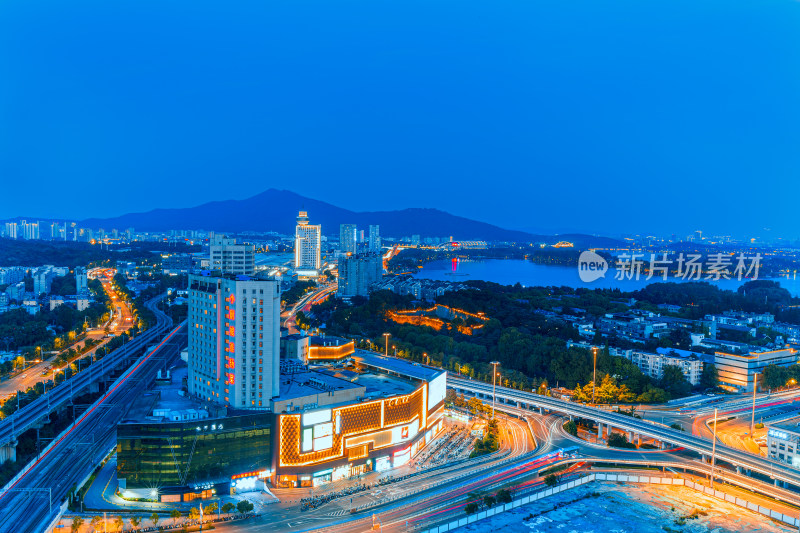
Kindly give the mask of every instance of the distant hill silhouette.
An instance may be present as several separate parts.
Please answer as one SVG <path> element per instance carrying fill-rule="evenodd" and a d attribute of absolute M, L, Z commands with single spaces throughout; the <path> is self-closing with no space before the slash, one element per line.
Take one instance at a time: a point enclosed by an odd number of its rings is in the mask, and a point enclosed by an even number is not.
<path fill-rule="evenodd" d="M 494 225 L 453 215 L 437 209 L 423 208 L 414 208 L 392 211 L 355 212 L 284 190 L 270 189 L 245 200 L 228 200 L 211 202 L 190 208 L 158 209 L 142 213 L 132 213 L 112 218 L 101 219 L 95 218 L 82 221 L 81 226 L 104 229 L 133 227 L 138 231 L 160 231 L 174 229 L 200 229 L 227 232 L 255 231 L 262 232 L 274 231 L 283 234 L 293 234 L 297 214 L 300 209 L 308 211 L 311 223 L 322 225 L 323 233 L 328 235 L 338 234 L 340 224 L 347 223 L 357 224 L 360 229 L 367 230 L 368 225 L 380 224 L 380 231 L 383 236 L 402 237 L 417 234 L 423 237 L 452 237 L 457 240 L 475 239 L 480 240 L 526 242 L 534 241 L 555 242 L 565 237 L 535 235 L 520 231 L 504 229 Z M 571 239 L 578 246 L 601 238 L 589 236 L 570 235 Z"/>
<path fill-rule="evenodd" d="M 119 228 L 133 227 L 141 231 L 155 231 L 173 229 L 204 229 L 224 232 L 259 231 L 264 232 L 273 231 L 285 234 L 294 234 L 295 220 L 300 209 L 308 211 L 311 223 L 323 225 L 323 234 L 337 234 L 341 223 L 353 223 L 366 230 L 369 224 L 380 224 L 382 235 L 396 237 L 414 235 L 443 237 L 452 235 L 456 239 L 471 239 L 528 241 L 535 237 L 525 232 L 508 230 L 489 224 L 452 215 L 436 209 L 414 208 L 395 211 L 355 212 L 284 190 L 270 189 L 247 199 L 210 202 L 196 207 L 172 209 L 157 209 L 142 213 L 132 213 L 113 218 L 84 220 L 81 224 L 88 227 Z"/>

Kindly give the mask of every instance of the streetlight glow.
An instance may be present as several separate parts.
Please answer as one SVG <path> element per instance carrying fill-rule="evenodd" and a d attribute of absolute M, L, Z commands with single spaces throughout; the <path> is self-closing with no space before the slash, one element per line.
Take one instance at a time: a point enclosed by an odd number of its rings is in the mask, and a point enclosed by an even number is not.
<path fill-rule="evenodd" d="M 592 404 L 595 404 L 596 378 L 596 374 L 597 352 L 597 348 L 593 346 L 592 349 L 594 365 L 593 376 L 592 402 Z"/>
<path fill-rule="evenodd" d="M 711 475 L 711 487 L 713 490 L 714 484 L 714 478 L 715 458 L 716 442 L 717 420 L 717 415 L 719 409 L 715 408 L 714 413 L 714 427 L 712 445 L 712 452 Z"/>
<path fill-rule="evenodd" d="M 385 338 L 385 356 L 389 357 L 388 356 L 388 345 L 389 337 L 392 335 L 389 333 L 384 333 L 383 335 Z"/>
<path fill-rule="evenodd" d="M 498 374 L 497 371 L 497 366 L 501 363 L 498 361 L 493 361 L 489 364 L 493 364 L 493 390 L 492 413 L 492 419 L 494 420 L 495 416 L 496 386 L 496 378 Z"/>

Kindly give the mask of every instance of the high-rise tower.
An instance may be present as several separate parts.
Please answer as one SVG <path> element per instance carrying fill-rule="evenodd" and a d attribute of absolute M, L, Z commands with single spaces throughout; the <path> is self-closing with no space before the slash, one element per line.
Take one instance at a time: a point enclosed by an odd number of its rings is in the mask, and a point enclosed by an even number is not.
<path fill-rule="evenodd" d="M 321 225 L 310 225 L 308 215 L 306 211 L 300 211 L 297 220 L 295 240 L 295 270 L 319 271 L 321 264 Z"/>

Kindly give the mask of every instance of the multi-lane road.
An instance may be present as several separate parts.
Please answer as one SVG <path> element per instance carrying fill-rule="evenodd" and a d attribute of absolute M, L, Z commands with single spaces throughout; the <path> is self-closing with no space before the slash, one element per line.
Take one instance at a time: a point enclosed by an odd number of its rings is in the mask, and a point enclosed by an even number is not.
<path fill-rule="evenodd" d="M 155 348 L 139 358 L 89 409 L 46 448 L 23 475 L 10 484 L 6 491 L 0 492 L 0 506 L 5 510 L 0 515 L 0 532 L 41 531 L 57 516 L 61 504 L 71 487 L 85 478 L 116 445 L 116 427 L 131 404 L 152 382 L 158 370 L 168 368 L 179 356 L 181 350 L 187 343 L 185 322 L 168 334 Z"/>
<path fill-rule="evenodd" d="M 305 295 L 288 310 L 281 315 L 284 322 L 284 327 L 288 328 L 290 333 L 297 333 L 297 329 L 295 321 L 296 314 L 300 311 L 308 312 L 312 306 L 322 302 L 327 298 L 335 291 L 337 287 L 335 283 L 321 286 Z"/>
<path fill-rule="evenodd" d="M 461 462 L 415 473 L 403 480 L 333 501 L 314 510 L 300 512 L 298 502 L 284 502 L 265 507 L 261 518 L 245 522 L 216 525 L 220 531 L 257 531 L 272 532 L 321 531 L 337 533 L 351 533 L 373 529 L 373 524 L 380 524 L 382 531 L 411 531 L 464 516 L 464 506 L 476 493 L 490 494 L 504 487 L 512 488 L 518 496 L 526 491 L 541 489 L 540 471 L 565 459 L 560 450 L 577 449 L 577 457 L 566 460 L 573 463 L 565 473 L 565 477 L 579 475 L 588 463 L 608 463 L 660 466 L 667 468 L 687 467 L 701 475 L 711 467 L 700 462 L 697 455 L 710 443 L 702 437 L 676 431 L 663 425 L 568 402 L 542 404 L 554 399 L 498 387 L 497 411 L 509 415 L 503 427 L 503 448 L 495 457 Z M 666 450 L 621 450 L 586 442 L 566 434 L 563 428 L 564 413 L 600 421 L 616 428 L 629 430 L 671 443 L 672 447 Z M 733 472 L 717 470 L 717 478 L 746 487 L 751 486 L 785 501 L 793 501 L 793 493 Z M 491 392 L 491 386 L 472 381 L 465 383 L 455 378 L 451 384 L 463 391 L 466 387 L 485 396 Z M 740 461 L 734 451 L 754 459 L 749 454 L 718 445 L 718 455 L 728 460 Z M 545 406 L 545 413 L 531 411 L 533 405 Z"/>
<path fill-rule="evenodd" d="M 93 383 L 110 375 L 120 365 L 134 354 L 161 338 L 167 328 L 171 323 L 171 319 L 157 309 L 157 304 L 164 297 L 162 296 L 149 301 L 146 306 L 156 314 L 157 324 L 139 335 L 121 347 L 107 355 L 97 362 L 58 385 L 0 422 L 0 446 L 14 442 L 17 436 L 47 416 L 55 409 L 67 403 Z"/>
<path fill-rule="evenodd" d="M 0 382 L 0 399 L 9 399 L 17 394 L 17 391 L 24 392 L 39 382 L 53 380 L 55 373 L 64 371 L 64 367 L 58 367 L 53 365 L 52 359 L 72 348 L 79 350 L 85 345 L 85 339 L 92 339 L 100 342 L 87 351 L 75 358 L 82 358 L 92 354 L 110 340 L 110 336 L 119 335 L 132 327 L 135 318 L 132 313 L 129 304 L 117 294 L 113 287 L 112 280 L 115 270 L 111 269 L 94 269 L 89 272 L 89 277 L 100 281 L 108 297 L 113 304 L 111 313 L 107 323 L 86 332 L 84 339 L 63 349 L 59 354 L 53 354 L 50 360 L 41 360 L 32 364 L 23 371 L 4 381 Z"/>
<path fill-rule="evenodd" d="M 509 418 L 504 425 L 502 449 L 495 455 L 477 460 L 473 459 L 415 473 L 402 480 L 367 491 L 337 500 L 316 509 L 301 513 L 297 503 L 273 504 L 261 519 L 244 523 L 217 525 L 219 531 L 292 532 L 321 529 L 332 532 L 348 532 L 363 531 L 371 527 L 372 516 L 376 515 L 383 525 L 383 531 L 390 531 L 394 528 L 405 527 L 406 522 L 423 521 L 433 507 L 447 506 L 455 499 L 463 498 L 471 491 L 485 490 L 499 484 L 503 484 L 526 473 L 530 475 L 544 464 L 531 465 L 532 455 L 541 453 L 542 445 L 533 439 L 528 426 L 524 420 Z M 350 508 L 361 508 L 359 513 L 351 515 Z"/>
<path fill-rule="evenodd" d="M 664 425 L 581 404 L 498 386 L 496 390 L 497 401 L 530 408 L 538 408 L 587 419 L 615 428 L 631 432 L 677 446 L 683 447 L 708 457 L 712 456 L 712 442 L 708 439 L 668 427 Z M 717 460 L 757 473 L 768 478 L 800 487 L 800 472 L 787 464 L 759 456 L 719 443 L 715 449 Z M 468 395 L 480 394 L 484 398 L 492 398 L 492 385 L 476 381 L 449 377 L 448 386 Z"/>
<path fill-rule="evenodd" d="M 470 494 L 491 494 L 502 488 L 511 488 L 516 495 L 542 487 L 538 473 L 567 457 L 559 451 L 578 448 L 581 454 L 576 461 L 580 463 L 584 455 L 596 457 L 608 462 L 627 461 L 647 464 L 657 460 L 678 463 L 685 460 L 682 450 L 621 450 L 593 445 L 567 435 L 563 429 L 563 416 L 541 415 L 509 405 L 498 405 L 498 414 L 509 413 L 503 425 L 504 447 L 496 459 L 478 462 L 472 460 L 431 471 L 422 471 L 398 483 L 374 488 L 355 497 L 336 500 L 313 511 L 299 514 L 296 504 L 276 504 L 269 507 L 262 518 L 244 523 L 216 526 L 221 531 L 291 532 L 306 531 L 341 533 L 354 533 L 372 529 L 373 524 L 379 524 L 383 532 L 411 531 L 464 516 L 464 506 L 471 498 Z M 562 475 L 578 475 L 583 465 L 573 465 Z M 356 508 L 358 512 L 351 515 L 350 508 Z"/>

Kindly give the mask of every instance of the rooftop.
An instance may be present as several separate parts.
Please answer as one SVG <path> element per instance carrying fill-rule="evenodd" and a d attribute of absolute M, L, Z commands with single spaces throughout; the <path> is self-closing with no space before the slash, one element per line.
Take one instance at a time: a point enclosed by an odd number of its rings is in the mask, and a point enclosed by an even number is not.
<path fill-rule="evenodd" d="M 769 429 L 775 429 L 783 431 L 787 431 L 800 436 L 800 417 L 796 417 L 787 420 L 772 424 L 768 424 Z"/>
<path fill-rule="evenodd" d="M 366 396 L 371 399 L 385 397 L 410 394 L 418 387 L 412 382 L 383 374 L 371 373 L 362 373 L 357 376 L 354 382 L 366 388 Z"/>
<path fill-rule="evenodd" d="M 199 402 L 183 394 L 182 387 L 184 378 L 188 377 L 188 368 L 185 362 L 179 360 L 170 370 L 170 378 L 168 382 L 162 372 L 163 379 L 159 380 L 130 406 L 122 422 L 167 421 L 162 417 L 152 417 L 153 410 L 160 409 L 172 411 L 195 410 L 199 411 L 203 409 Z"/>
<path fill-rule="evenodd" d="M 328 372 L 307 371 L 286 375 L 281 375 L 280 380 L 280 395 L 278 399 L 282 401 L 317 394 L 335 391 L 360 388 L 361 386 L 350 381 L 336 377 Z"/>
<path fill-rule="evenodd" d="M 339 337 L 333 336 L 309 336 L 309 344 L 312 346 L 336 346 L 345 345 L 353 341 Z"/>
<path fill-rule="evenodd" d="M 699 359 L 704 362 L 713 363 L 714 361 L 714 356 L 709 354 L 680 349 L 672 348 L 667 348 L 659 347 L 655 350 L 660 354 L 669 356 L 674 353 L 681 357 L 688 358 L 693 356 Z"/>
<path fill-rule="evenodd" d="M 421 365 L 421 364 L 393 357 L 388 357 L 372 352 L 358 349 L 352 357 L 356 362 L 383 372 L 391 373 L 417 380 L 431 381 L 443 372 L 442 370 Z"/>

